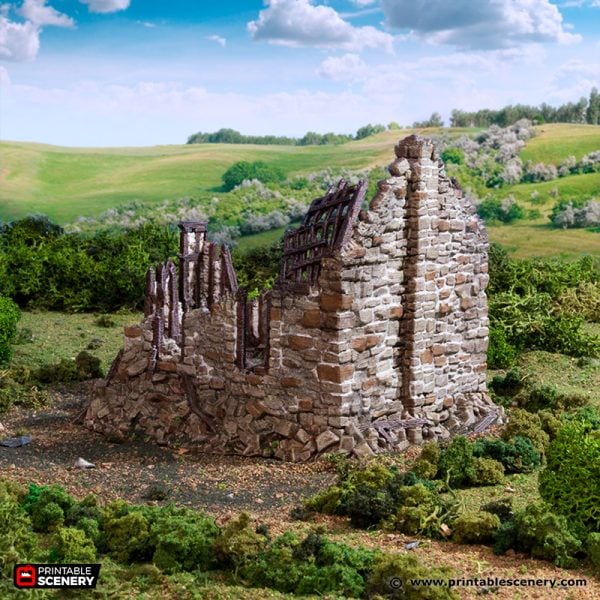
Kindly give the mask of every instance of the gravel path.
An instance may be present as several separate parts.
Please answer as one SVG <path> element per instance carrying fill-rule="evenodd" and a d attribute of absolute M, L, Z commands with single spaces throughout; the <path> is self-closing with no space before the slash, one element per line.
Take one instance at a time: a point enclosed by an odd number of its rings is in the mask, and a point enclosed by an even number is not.
<path fill-rule="evenodd" d="M 54 406 L 33 411 L 13 410 L 1 419 L 7 431 L 0 436 L 24 434 L 32 436 L 31 444 L 17 448 L 0 447 L 0 470 L 11 478 L 23 482 L 60 483 L 78 497 L 91 492 L 100 494 L 103 499 L 123 498 L 135 503 L 146 502 L 148 493 L 155 487 L 167 492 L 166 500 L 206 511 L 216 516 L 244 510 L 259 513 L 273 512 L 282 516 L 302 498 L 326 487 L 336 477 L 330 465 L 324 461 L 305 464 L 290 464 L 268 459 L 203 454 L 187 448 L 173 449 L 142 441 L 115 443 L 101 435 L 90 431 L 74 421 L 84 405 L 88 386 L 83 385 L 55 394 Z M 73 467 L 79 456 L 95 464 L 97 468 L 84 470 Z"/>

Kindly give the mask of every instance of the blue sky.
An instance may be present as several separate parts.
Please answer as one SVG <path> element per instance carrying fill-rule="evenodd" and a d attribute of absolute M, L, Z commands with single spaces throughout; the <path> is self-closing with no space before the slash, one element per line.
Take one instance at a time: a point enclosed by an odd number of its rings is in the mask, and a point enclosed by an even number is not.
<path fill-rule="evenodd" d="M 587 96 L 592 86 L 600 87 L 600 0 L 189 0 L 24 0 L 0 2 L 0 138 L 77 146 L 147 145 L 183 143 L 191 133 L 232 127 L 246 134 L 303 135 L 307 130 L 352 133 L 368 122 L 411 124 L 438 110 L 447 121 L 452 109 L 498 108 L 508 103 L 557 104 Z"/>

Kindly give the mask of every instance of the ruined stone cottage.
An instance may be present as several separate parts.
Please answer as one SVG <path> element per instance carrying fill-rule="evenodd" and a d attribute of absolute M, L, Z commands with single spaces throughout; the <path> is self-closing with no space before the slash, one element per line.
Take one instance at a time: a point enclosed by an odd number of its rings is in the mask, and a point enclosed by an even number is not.
<path fill-rule="evenodd" d="M 159 442 L 194 445 L 208 452 L 271 456 L 300 462 L 331 451 L 366 456 L 383 451 L 398 451 L 425 440 L 446 438 L 455 433 L 484 428 L 502 416 L 487 394 L 485 377 L 488 324 L 485 288 L 488 282 L 486 233 L 470 202 L 446 175 L 432 142 L 411 135 L 396 146 L 389 178 L 379 183 L 377 193 L 365 210 L 366 181 L 353 186 L 343 182 L 312 203 L 300 227 L 286 233 L 279 279 L 273 288 L 252 301 L 238 285 L 228 249 L 207 241 L 205 223 L 183 222 L 178 270 L 170 260 L 147 273 L 145 319 L 137 326 L 125 327 L 125 344 L 105 379 L 97 384 L 84 420 L 89 428 L 123 437 L 138 432 Z"/>

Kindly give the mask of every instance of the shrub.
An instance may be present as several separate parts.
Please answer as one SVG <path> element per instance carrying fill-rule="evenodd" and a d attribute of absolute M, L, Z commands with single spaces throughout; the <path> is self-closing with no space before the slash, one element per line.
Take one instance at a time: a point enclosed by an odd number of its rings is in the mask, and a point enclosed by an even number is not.
<path fill-rule="evenodd" d="M 500 519 L 495 513 L 485 512 L 469 512 L 461 514 L 457 519 L 452 522 L 453 534 L 453 538 L 457 543 L 476 544 L 486 544 L 492 542 L 501 525 Z"/>
<path fill-rule="evenodd" d="M 588 535 L 586 541 L 586 553 L 590 562 L 595 569 L 600 569 L 600 532 L 593 532 Z"/>
<path fill-rule="evenodd" d="M 572 567 L 576 562 L 574 555 L 581 549 L 581 543 L 570 530 L 566 518 L 561 515 L 557 515 L 549 511 L 547 506 L 540 504 L 532 504 L 515 515 L 515 550 L 530 552 L 533 557 L 552 561 L 559 567 Z"/>
<path fill-rule="evenodd" d="M 540 416 L 519 408 L 510 410 L 508 422 L 502 434 L 502 438 L 507 442 L 518 436 L 529 438 L 542 457 L 549 443 L 549 436 L 542 428 Z"/>
<path fill-rule="evenodd" d="M 439 469 L 439 476 L 452 488 L 462 487 L 474 480 L 476 476 L 474 462 L 472 443 L 465 436 L 456 436 L 445 449 L 442 450 L 438 465 Z"/>
<path fill-rule="evenodd" d="M 474 456 L 491 458 L 501 463 L 506 471 L 510 473 L 530 472 L 539 466 L 541 462 L 541 455 L 530 439 L 520 436 L 516 436 L 509 442 L 496 439 L 482 438 L 475 441 L 473 448 Z"/>
<path fill-rule="evenodd" d="M 426 442 L 423 446 L 419 458 L 415 463 L 413 467 L 413 471 L 422 478 L 432 480 L 437 476 L 439 460 L 441 455 L 441 451 L 439 445 L 435 442 Z"/>
<path fill-rule="evenodd" d="M 89 379 L 102 378 L 101 360 L 84 350 L 78 353 L 74 361 L 62 358 L 59 363 L 44 365 L 37 370 L 35 377 L 42 383 L 55 383 L 79 381 L 83 381 Z"/>
<path fill-rule="evenodd" d="M 96 559 L 96 549 L 92 540 L 87 537 L 84 531 L 70 527 L 63 527 L 56 532 L 52 539 L 52 547 L 50 553 L 51 560 L 54 562 L 71 563 L 93 563 Z"/>
<path fill-rule="evenodd" d="M 400 487 L 397 493 L 398 499 L 397 503 L 398 508 L 395 514 L 385 523 L 386 527 L 400 531 L 408 535 L 416 535 L 420 534 L 433 537 L 440 537 L 440 527 L 444 518 L 444 510 L 439 495 L 421 483 L 415 485 Z"/>
<path fill-rule="evenodd" d="M 61 526 L 65 519 L 65 515 L 69 510 L 75 504 L 75 500 L 58 484 L 54 484 L 50 486 L 36 486 L 32 484 L 22 506 L 31 514 L 33 526 L 35 531 L 46 532 Z"/>
<path fill-rule="evenodd" d="M 502 484 L 505 481 L 504 474 L 504 469 L 502 463 L 496 460 L 489 458 L 474 458 L 474 465 L 475 475 L 471 482 L 472 484 L 481 486 Z"/>
<path fill-rule="evenodd" d="M 513 511 L 512 498 L 506 497 L 498 500 L 489 502 L 481 506 L 481 510 L 498 516 L 501 522 L 503 523 L 512 519 L 513 515 Z"/>
<path fill-rule="evenodd" d="M 360 548 L 354 548 L 332 542 L 315 533 L 310 534 L 302 541 L 294 534 L 289 532 L 275 539 L 265 551 L 261 552 L 257 557 L 242 566 L 239 571 L 240 576 L 252 586 L 273 588 L 281 592 L 302 595 L 314 595 L 335 594 L 353 597 L 363 597 L 365 582 L 371 572 L 378 553 Z"/>
<path fill-rule="evenodd" d="M 441 158 L 445 164 L 451 163 L 454 164 L 463 164 L 465 159 L 464 152 L 459 148 L 452 147 L 444 150 L 441 154 Z"/>
<path fill-rule="evenodd" d="M 222 529 L 215 541 L 213 547 L 215 556 L 220 565 L 224 565 L 237 567 L 242 564 L 255 557 L 261 552 L 265 550 L 267 539 L 264 535 L 259 534 L 251 525 L 250 517 L 246 513 L 242 513 L 238 518 L 228 523 L 226 527 Z"/>
<path fill-rule="evenodd" d="M 10 298 L 0 297 L 0 367 L 11 360 L 13 353 L 13 344 L 15 340 L 17 332 L 17 323 L 20 318 L 20 312 L 18 307 Z"/>
<path fill-rule="evenodd" d="M 395 503 L 387 488 L 378 489 L 374 489 L 366 484 L 361 484 L 354 491 L 347 500 L 344 512 L 350 517 L 350 521 L 353 526 L 363 528 L 367 528 L 377 525 L 382 521 L 388 518 L 394 513 Z"/>
<path fill-rule="evenodd" d="M 231 191 L 245 180 L 258 180 L 264 183 L 279 183 L 284 181 L 285 175 L 281 169 L 272 165 L 269 165 L 261 161 L 250 162 L 244 161 L 238 161 L 229 167 L 222 176 L 223 186 L 225 191 Z"/>
<path fill-rule="evenodd" d="M 589 531 L 600 531 L 600 449 L 600 437 L 589 431 L 589 426 L 584 422 L 571 422 L 563 426 L 556 437 L 548 446 L 546 467 L 539 475 L 539 491 L 541 496 L 557 513 L 567 516 L 572 522 L 584 527 Z"/>
<path fill-rule="evenodd" d="M 154 564 L 167 573 L 171 573 L 183 570 L 191 571 L 196 569 L 207 570 L 213 558 L 212 545 L 219 532 L 218 528 L 213 519 L 201 513 L 183 508 L 177 508 L 171 505 L 162 510 L 150 530 L 151 543 L 155 548 L 152 558 Z"/>
<path fill-rule="evenodd" d="M 497 325 L 489 327 L 489 341 L 487 357 L 488 367 L 494 369 L 510 369 L 515 363 L 519 354 L 519 350 L 516 345 L 510 342 L 505 330 L 503 327 Z"/>
<path fill-rule="evenodd" d="M 150 528 L 148 519 L 139 511 L 133 510 L 124 515 L 119 517 L 107 518 L 104 525 L 104 531 L 107 549 L 111 556 L 120 563 L 129 563 L 135 561 L 143 562 L 149 560 L 152 555 L 153 548 L 150 542 Z"/>
<path fill-rule="evenodd" d="M 34 562 L 39 556 L 40 551 L 38 545 L 37 537 L 32 531 L 31 521 L 29 517 L 17 503 L 8 494 L 0 500 L 0 568 L 3 573 L 12 573 L 14 565 L 19 563 Z"/>
<path fill-rule="evenodd" d="M 386 554 L 377 559 L 367 585 L 367 598 L 408 598 L 416 600 L 455 600 L 459 597 L 452 589 L 445 585 L 431 586 L 415 586 L 410 582 L 418 579 L 425 580 L 447 580 L 453 576 L 452 570 L 446 567 L 438 567 L 430 568 L 421 564 L 416 557 L 407 554 L 399 555 Z M 397 579 L 402 583 L 399 587 L 396 583 Z"/>

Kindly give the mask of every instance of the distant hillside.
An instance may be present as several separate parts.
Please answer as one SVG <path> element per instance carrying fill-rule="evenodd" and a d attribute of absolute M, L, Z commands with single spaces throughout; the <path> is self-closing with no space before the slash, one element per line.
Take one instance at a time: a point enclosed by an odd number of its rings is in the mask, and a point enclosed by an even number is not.
<path fill-rule="evenodd" d="M 231 194 L 222 193 L 221 176 L 235 161 L 262 161 L 279 167 L 291 178 L 318 173 L 326 169 L 364 172 L 375 167 L 383 167 L 392 161 L 394 143 L 415 129 L 391 130 L 341 145 L 309 146 L 202 144 L 137 148 L 66 148 L 30 143 L 10 142 L 0 143 L 3 160 L 0 167 L 0 221 L 16 219 L 35 212 L 45 213 L 59 223 L 73 222 L 78 216 L 97 217 L 109 209 L 121 206 L 117 219 L 127 210 L 126 222 L 133 223 L 140 217 L 153 219 L 159 213 L 173 220 L 183 198 L 193 198 L 187 206 L 198 209 L 198 214 L 209 215 L 215 226 L 238 227 L 252 213 L 277 219 L 283 211 L 293 222 L 300 208 L 320 191 L 314 184 L 290 193 L 290 187 L 261 196 L 259 190 L 240 190 Z M 491 240 L 502 242 L 519 256 L 564 254 L 574 256 L 582 252 L 600 254 L 600 234 L 591 231 L 550 229 L 548 217 L 557 199 L 566 200 L 600 197 L 600 172 L 589 172 L 532 183 L 517 183 L 496 189 L 479 186 L 476 190 L 480 198 L 494 197 L 500 200 L 512 195 L 527 212 L 526 218 L 510 225 L 492 225 L 488 227 Z M 522 161 L 557 166 L 571 156 L 580 161 L 584 155 L 600 150 L 600 126 L 559 124 L 546 124 L 536 128 L 536 136 L 528 140 L 520 155 Z M 242 248 L 267 243 L 283 232 L 284 227 L 239 239 Z M 482 129 L 417 129 L 421 135 L 474 136 Z M 450 164 L 449 168 L 467 188 L 473 182 L 462 168 L 455 171 Z M 94 220 L 85 227 L 98 227 Z M 293 196 L 290 208 L 287 196 Z"/>

